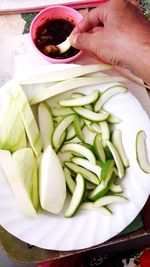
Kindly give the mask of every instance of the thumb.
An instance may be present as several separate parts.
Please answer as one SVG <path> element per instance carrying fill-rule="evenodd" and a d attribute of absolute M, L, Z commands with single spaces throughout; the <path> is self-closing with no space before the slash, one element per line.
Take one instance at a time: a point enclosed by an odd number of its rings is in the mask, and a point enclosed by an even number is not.
<path fill-rule="evenodd" d="M 93 33 L 88 33 L 84 32 L 86 33 L 79 33 L 73 34 L 70 36 L 70 40 L 72 45 L 73 46 L 81 50 L 88 50 L 92 52 L 94 52 L 93 49 L 94 51 L 93 40 Z"/>

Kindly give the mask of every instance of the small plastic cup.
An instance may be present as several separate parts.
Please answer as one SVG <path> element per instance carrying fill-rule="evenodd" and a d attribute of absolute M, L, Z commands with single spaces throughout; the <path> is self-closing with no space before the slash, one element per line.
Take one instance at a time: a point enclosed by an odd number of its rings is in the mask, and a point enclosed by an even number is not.
<path fill-rule="evenodd" d="M 52 63 L 67 63 L 75 60 L 81 56 L 82 52 L 83 51 L 80 51 L 76 54 L 74 56 L 63 59 L 57 59 L 47 56 L 39 50 L 35 43 L 37 28 L 42 25 L 49 19 L 51 20 L 56 19 L 63 19 L 68 20 L 74 24 L 76 24 L 75 25 L 79 23 L 83 17 L 82 16 L 79 12 L 69 7 L 59 5 L 57 6 L 51 6 L 41 11 L 33 20 L 30 27 L 30 34 L 33 44 L 35 48 L 38 52 L 40 54 L 47 60 Z"/>

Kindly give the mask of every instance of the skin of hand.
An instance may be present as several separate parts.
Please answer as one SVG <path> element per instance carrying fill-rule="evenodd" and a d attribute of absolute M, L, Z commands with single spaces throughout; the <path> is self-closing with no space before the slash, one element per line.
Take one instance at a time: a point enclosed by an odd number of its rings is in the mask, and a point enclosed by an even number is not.
<path fill-rule="evenodd" d="M 74 29 L 71 35 L 71 42 L 73 46 L 97 57 L 115 66 L 119 66 L 127 68 L 137 75 L 142 78 L 145 82 L 150 83 L 150 23 L 137 7 L 128 1 L 126 0 L 111 0 L 99 5 L 99 7 L 92 9 L 81 21 Z"/>

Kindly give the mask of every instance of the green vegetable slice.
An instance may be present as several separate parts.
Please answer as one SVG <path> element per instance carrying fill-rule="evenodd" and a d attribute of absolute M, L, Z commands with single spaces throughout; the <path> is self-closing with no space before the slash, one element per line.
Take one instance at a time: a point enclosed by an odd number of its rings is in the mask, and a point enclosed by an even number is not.
<path fill-rule="evenodd" d="M 102 167 L 101 174 L 101 178 L 102 182 L 92 191 L 89 193 L 88 198 L 93 201 L 97 200 L 98 198 L 102 197 L 108 192 L 110 187 L 114 180 L 115 176 L 113 172 L 114 162 L 113 160 L 107 160 Z"/>
<path fill-rule="evenodd" d="M 101 94 L 99 98 L 96 102 L 94 106 L 94 110 L 95 112 L 99 111 L 102 107 L 110 98 L 119 93 L 125 93 L 127 91 L 127 87 L 126 89 L 123 85 L 121 86 L 113 86 L 109 88 Z"/>
<path fill-rule="evenodd" d="M 93 144 L 95 153 L 97 157 L 101 162 L 105 162 L 106 159 L 104 150 L 102 145 L 102 141 L 101 141 L 102 139 L 100 134 L 96 134 L 95 139 L 94 137 L 94 142 Z"/>
<path fill-rule="evenodd" d="M 63 100 L 59 102 L 60 105 L 66 107 L 72 107 L 83 106 L 89 104 L 90 104 L 96 101 L 99 96 L 99 91 L 95 91 L 90 94 L 85 96 L 82 96 L 78 98 L 66 100 Z"/>
<path fill-rule="evenodd" d="M 144 130 L 143 132 L 142 130 L 138 132 L 136 138 L 136 156 L 138 164 L 141 170 L 145 172 L 146 173 L 150 173 L 150 165 L 148 161 L 147 156 L 145 144 L 145 135 Z"/>
<path fill-rule="evenodd" d="M 71 162 L 65 162 L 65 166 L 70 169 L 73 173 L 81 173 L 79 174 L 83 175 L 84 178 L 90 182 L 92 182 L 94 184 L 98 185 L 100 181 L 96 175 L 88 170 L 82 167 Z"/>
<path fill-rule="evenodd" d="M 81 174 L 77 174 L 76 181 L 76 186 L 70 203 L 68 208 L 67 209 L 65 213 L 65 217 L 68 218 L 73 216 L 77 210 L 83 198 L 85 190 L 85 181 Z"/>
<path fill-rule="evenodd" d="M 75 115 L 71 114 L 65 117 L 59 122 L 54 130 L 52 137 L 52 143 L 54 147 L 56 150 L 57 151 L 61 146 L 64 140 L 64 139 L 63 137 L 61 141 L 61 138 L 62 136 L 68 127 L 73 121 L 74 120 L 74 116 Z"/>
<path fill-rule="evenodd" d="M 64 170 L 65 177 L 66 179 L 66 183 L 69 190 L 71 194 L 73 194 L 75 190 L 76 184 L 76 182 L 72 179 L 71 174 L 71 172 L 69 171 L 70 170 L 65 167 Z"/>
<path fill-rule="evenodd" d="M 118 173 L 119 178 L 123 178 L 124 176 L 124 169 L 123 164 L 118 153 L 116 149 L 113 145 L 108 139 L 106 142 L 106 144 L 110 150 L 112 154 L 117 167 Z"/>
<path fill-rule="evenodd" d="M 112 142 L 116 149 L 121 159 L 124 166 L 124 167 L 128 168 L 126 167 L 129 167 L 129 161 L 126 154 L 123 144 L 122 139 L 122 133 L 120 129 L 117 129 L 113 131 L 112 136 Z"/>
<path fill-rule="evenodd" d="M 111 204 L 118 203 L 126 203 L 128 200 L 125 196 L 121 195 L 114 195 L 116 196 L 112 195 L 109 195 L 105 196 L 101 198 L 100 198 L 94 202 L 94 207 L 98 207 L 96 208 Z"/>
<path fill-rule="evenodd" d="M 88 170 L 96 174 L 100 180 L 101 170 L 100 166 L 91 164 L 89 161 L 83 158 L 78 157 L 74 157 L 70 160 L 77 165 L 79 165 Z"/>
<path fill-rule="evenodd" d="M 112 211 L 107 207 L 102 206 L 104 207 L 98 207 L 100 208 L 95 207 L 94 203 L 90 202 L 85 202 L 80 205 L 80 210 L 86 210 L 90 211 L 88 210 L 93 211 L 100 212 L 106 215 L 112 215 Z"/>
<path fill-rule="evenodd" d="M 80 140 L 84 142 L 85 140 L 84 134 L 83 134 L 81 126 L 80 119 L 78 115 L 75 115 L 74 120 L 74 127 L 76 135 Z"/>
<path fill-rule="evenodd" d="M 102 121 L 107 119 L 109 115 L 109 113 L 103 111 L 100 113 L 96 113 L 92 111 L 82 107 L 75 107 L 73 108 L 72 108 L 74 112 L 81 116 L 82 117 L 88 120 L 93 122 L 97 122 Z"/>
<path fill-rule="evenodd" d="M 69 144 L 66 144 L 62 147 L 61 152 L 70 151 L 70 152 L 80 154 L 82 156 L 83 156 L 89 160 L 92 164 L 96 164 L 96 160 L 94 155 L 90 149 L 81 144 L 71 143 L 67 143 Z"/>

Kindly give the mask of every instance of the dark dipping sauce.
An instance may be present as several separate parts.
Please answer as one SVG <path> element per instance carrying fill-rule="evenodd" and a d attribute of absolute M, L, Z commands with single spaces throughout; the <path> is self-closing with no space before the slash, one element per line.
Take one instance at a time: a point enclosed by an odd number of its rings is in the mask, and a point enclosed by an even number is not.
<path fill-rule="evenodd" d="M 37 28 L 36 37 L 36 38 L 34 41 L 39 50 L 47 56 L 57 59 L 65 59 L 71 57 L 75 55 L 80 51 L 73 47 L 72 47 L 67 51 L 66 52 L 61 54 L 57 51 L 58 52 L 49 52 L 49 45 L 57 45 L 61 43 L 66 40 L 66 39 L 70 34 L 75 26 L 74 24 L 67 20 L 63 19 L 54 19 L 52 20 L 46 20 L 46 22 L 42 25 Z"/>

